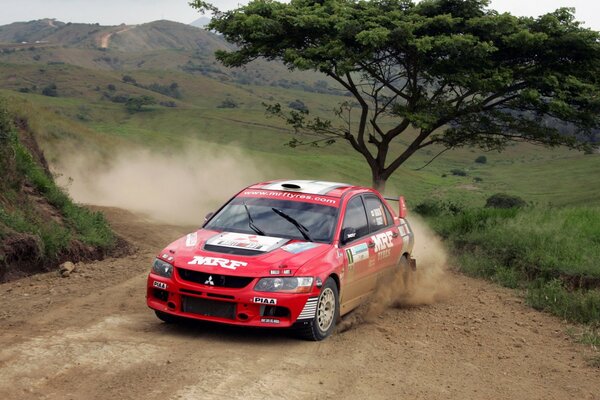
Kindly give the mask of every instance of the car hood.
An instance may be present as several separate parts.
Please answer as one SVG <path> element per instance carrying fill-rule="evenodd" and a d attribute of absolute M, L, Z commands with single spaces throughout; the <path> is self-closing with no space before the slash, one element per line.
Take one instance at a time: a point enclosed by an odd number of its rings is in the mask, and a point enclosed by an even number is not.
<path fill-rule="evenodd" d="M 183 268 L 203 272 L 236 276 L 257 277 L 275 275 L 286 275 L 293 276 L 299 268 L 311 260 L 324 254 L 332 245 L 327 244 L 264 236 L 252 235 L 229 232 L 219 232 L 210 230 L 200 229 L 181 238 L 170 244 L 159 254 L 159 258 L 171 263 L 177 268 Z"/>

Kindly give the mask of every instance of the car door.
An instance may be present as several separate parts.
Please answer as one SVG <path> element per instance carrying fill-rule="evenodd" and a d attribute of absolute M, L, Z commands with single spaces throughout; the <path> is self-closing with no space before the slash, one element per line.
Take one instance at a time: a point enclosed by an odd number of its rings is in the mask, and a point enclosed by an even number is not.
<path fill-rule="evenodd" d="M 398 227 L 394 225 L 394 219 L 388 207 L 383 203 L 379 197 L 373 194 L 368 194 L 363 196 L 370 232 L 369 236 L 370 240 L 368 244 L 371 247 L 373 252 L 371 261 L 372 265 L 371 272 L 380 274 L 396 266 L 398 263 L 402 254 L 403 241 L 399 233 Z"/>
<path fill-rule="evenodd" d="M 370 292 L 374 289 L 375 281 L 371 270 L 373 269 L 372 256 L 372 248 L 368 248 L 372 241 L 369 235 L 370 231 L 367 217 L 362 196 L 357 195 L 348 201 L 346 208 L 342 225 L 342 234 L 351 230 L 355 235 L 347 240 L 341 239 L 341 246 L 344 256 L 344 286 L 341 298 L 341 310 L 342 314 L 358 306 Z"/>

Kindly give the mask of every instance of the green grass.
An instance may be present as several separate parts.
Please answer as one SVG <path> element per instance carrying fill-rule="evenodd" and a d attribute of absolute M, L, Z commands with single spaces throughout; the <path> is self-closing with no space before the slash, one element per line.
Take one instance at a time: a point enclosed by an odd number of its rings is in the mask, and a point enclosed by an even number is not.
<path fill-rule="evenodd" d="M 564 319 L 581 323 L 600 323 L 600 290 L 579 290 L 581 289 L 570 290 L 566 289 L 564 283 L 557 279 L 549 281 L 539 280 L 530 285 L 527 291 L 526 299 L 528 304 L 537 310 L 547 311 Z M 597 340 L 590 336 L 585 340 Z"/>
<path fill-rule="evenodd" d="M 21 143 L 12 123 L 11 117 L 3 101 L 0 105 L 0 123 L 3 135 L 0 141 L 0 198 L 0 239 L 5 239 L 14 234 L 32 234 L 36 239 L 39 255 L 44 257 L 44 263 L 48 263 L 58 258 L 60 254 L 69 249 L 74 239 L 84 244 L 105 250 L 111 249 L 116 243 L 116 239 L 103 215 L 99 213 L 90 211 L 73 203 L 71 199 L 56 185 L 54 181 L 38 163 L 27 148 Z M 22 188 L 26 184 L 31 185 L 39 195 L 58 210 L 62 216 L 62 223 L 47 218 L 39 208 L 37 201 L 23 194 Z"/>
<path fill-rule="evenodd" d="M 536 309 L 544 310 L 569 320 L 586 323 L 600 322 L 600 213 L 600 207 L 559 207 L 541 206 L 507 209 L 479 208 L 462 208 L 453 204 L 426 203 L 416 208 L 426 215 L 435 231 L 443 237 L 451 248 L 462 271 L 470 275 L 486 278 L 508 287 L 525 289 L 528 303 Z"/>

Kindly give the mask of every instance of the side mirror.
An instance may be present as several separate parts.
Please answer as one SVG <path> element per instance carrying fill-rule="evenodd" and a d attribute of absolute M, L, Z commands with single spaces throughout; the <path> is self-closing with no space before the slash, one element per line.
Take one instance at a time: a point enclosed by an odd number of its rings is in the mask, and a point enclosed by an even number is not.
<path fill-rule="evenodd" d="M 355 239 L 357 235 L 356 229 L 351 227 L 347 227 L 342 230 L 341 239 L 341 244 L 344 245 L 349 242 Z"/>
<path fill-rule="evenodd" d="M 407 214 L 407 209 L 405 201 L 404 196 L 400 196 L 399 199 L 399 217 L 403 219 L 406 218 Z"/>
<path fill-rule="evenodd" d="M 205 223 L 209 220 L 211 219 L 214 214 L 214 212 L 210 212 L 205 216 L 204 223 Z"/>

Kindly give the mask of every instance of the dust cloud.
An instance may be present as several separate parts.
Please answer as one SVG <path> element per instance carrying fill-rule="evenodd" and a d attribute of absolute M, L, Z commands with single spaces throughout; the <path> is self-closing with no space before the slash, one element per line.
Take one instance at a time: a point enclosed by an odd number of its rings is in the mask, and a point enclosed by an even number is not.
<path fill-rule="evenodd" d="M 185 150 L 174 154 L 157 153 L 144 149 L 128 150 L 112 155 L 109 160 L 102 160 L 92 155 L 80 155 L 64 158 L 56 168 L 59 173 L 58 183 L 66 188 L 75 201 L 88 204 L 121 208 L 144 214 L 157 221 L 177 225 L 200 225 L 209 211 L 213 211 L 244 187 L 265 179 L 267 168 L 258 168 L 250 159 L 239 152 L 218 150 L 207 148 L 189 147 Z"/>
<path fill-rule="evenodd" d="M 417 263 L 417 271 L 412 271 L 409 266 L 403 266 L 395 271 L 391 279 L 382 280 L 368 301 L 343 319 L 338 328 L 341 333 L 363 323 L 371 323 L 388 308 L 393 307 L 400 308 L 431 304 L 444 300 L 450 294 L 450 288 L 445 277 L 447 266 L 447 252 L 442 242 L 423 220 L 413 215 L 408 218 L 415 237 L 415 242 L 413 250 L 413 256 Z"/>

